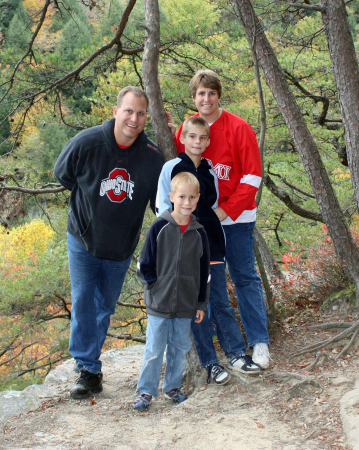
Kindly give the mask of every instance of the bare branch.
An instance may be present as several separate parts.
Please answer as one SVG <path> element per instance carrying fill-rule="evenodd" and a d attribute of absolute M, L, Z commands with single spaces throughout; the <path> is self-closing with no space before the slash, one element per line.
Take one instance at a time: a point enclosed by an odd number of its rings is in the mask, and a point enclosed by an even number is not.
<path fill-rule="evenodd" d="M 326 9 L 324 6 L 318 4 L 316 5 L 305 4 L 289 3 L 288 6 L 291 7 L 298 9 L 304 9 L 318 11 L 323 13 L 327 10 Z"/>
<path fill-rule="evenodd" d="M 281 181 L 289 187 L 290 187 L 294 190 L 299 192 L 308 197 L 311 198 L 315 199 L 315 196 L 312 194 L 310 194 L 301 189 L 294 185 L 293 185 L 286 180 L 285 178 L 278 174 L 271 172 L 270 171 L 270 164 L 268 164 L 267 169 L 267 173 L 274 176 L 279 177 Z"/>
<path fill-rule="evenodd" d="M 26 96 L 22 99 L 23 101 L 28 100 L 34 100 L 38 96 L 46 92 L 52 91 L 56 87 L 61 87 L 67 83 L 71 79 L 76 79 L 81 72 L 93 61 L 100 55 L 104 53 L 116 45 L 120 46 L 124 53 L 128 54 L 132 54 L 143 50 L 143 48 L 130 50 L 123 50 L 120 43 L 121 38 L 124 30 L 129 18 L 129 16 L 137 0 L 130 0 L 122 16 L 121 21 L 117 29 L 114 38 L 110 42 L 103 46 L 98 49 L 94 52 L 84 61 L 76 68 L 61 78 L 33 94 Z M 19 65 L 27 55 L 26 55 L 19 61 Z"/>
<path fill-rule="evenodd" d="M 61 192 L 67 190 L 63 186 L 56 188 L 33 189 L 21 187 L 19 186 L 10 186 L 5 183 L 1 183 L 0 186 L 0 190 L 16 191 L 28 194 L 36 195 L 39 194 L 52 193 L 56 193 Z"/>
<path fill-rule="evenodd" d="M 315 103 L 322 102 L 323 104 L 323 109 L 321 114 L 318 119 L 318 122 L 322 127 L 325 123 L 326 116 L 329 108 L 330 103 L 328 98 L 324 96 L 319 96 L 314 94 L 310 92 L 301 85 L 298 79 L 291 74 L 286 70 L 283 71 L 286 75 L 295 86 L 306 96 L 312 99 Z"/>
<path fill-rule="evenodd" d="M 107 332 L 107 336 L 109 336 L 117 339 L 128 340 L 132 340 L 138 342 L 145 343 L 146 341 L 146 339 L 142 337 L 135 337 L 130 334 L 125 333 L 121 335 L 115 333 L 109 332 Z"/>
<path fill-rule="evenodd" d="M 51 367 L 50 368 L 55 364 L 67 358 L 64 356 L 63 356 L 54 361 L 50 361 L 47 363 L 40 366 L 36 366 L 31 368 L 25 369 L 19 372 L 18 371 L 17 377 L 23 376 L 25 374 L 30 372 L 34 372 L 37 370 L 43 369 L 47 367 Z"/>
<path fill-rule="evenodd" d="M 0 366 L 7 364 L 15 359 L 21 354 L 28 348 L 38 343 L 38 341 L 33 341 L 35 342 L 30 343 L 22 348 L 16 355 L 9 359 L 5 361 L 0 363 Z"/>
<path fill-rule="evenodd" d="M 71 319 L 71 312 L 69 308 L 68 307 L 68 303 L 67 303 L 65 298 L 64 298 L 58 294 L 55 293 L 55 297 L 56 297 L 62 301 L 63 305 L 64 308 L 68 315 L 68 318 Z"/>
<path fill-rule="evenodd" d="M 277 186 L 271 179 L 268 175 L 264 175 L 263 181 L 265 185 L 272 193 L 274 195 L 282 201 L 291 210 L 296 214 L 302 217 L 319 222 L 324 223 L 322 215 L 318 212 L 307 210 L 299 206 L 298 204 L 294 203 L 289 194 L 285 191 Z"/>
<path fill-rule="evenodd" d="M 129 307 L 133 308 L 144 309 L 146 308 L 146 305 L 136 304 L 131 303 L 123 302 L 118 301 L 117 304 L 117 305 Z"/>
<path fill-rule="evenodd" d="M 41 16 L 38 24 L 34 33 L 33 34 L 29 43 L 29 46 L 27 51 L 22 57 L 16 64 L 12 74 L 9 80 L 10 84 L 7 90 L 3 96 L 0 100 L 0 104 L 1 103 L 8 93 L 12 87 L 13 85 L 16 73 L 22 63 L 28 55 L 32 53 L 32 47 L 35 40 L 44 22 L 46 16 L 47 10 L 51 2 L 51 0 L 46 0 L 46 2 L 43 8 Z"/>

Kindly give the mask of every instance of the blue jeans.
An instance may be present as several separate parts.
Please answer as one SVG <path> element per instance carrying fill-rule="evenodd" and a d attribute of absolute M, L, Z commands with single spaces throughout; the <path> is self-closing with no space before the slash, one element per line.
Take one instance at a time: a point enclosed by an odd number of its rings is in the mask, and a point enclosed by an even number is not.
<path fill-rule="evenodd" d="M 186 364 L 186 355 L 191 348 L 190 333 L 191 319 L 179 318 L 167 319 L 149 314 L 147 323 L 145 351 L 143 361 L 136 392 L 139 394 L 145 393 L 157 397 L 164 352 L 167 345 L 166 358 L 166 366 L 163 384 L 163 392 L 167 393 L 173 389 L 181 387 L 182 377 Z"/>
<path fill-rule="evenodd" d="M 234 309 L 229 302 L 225 271 L 225 264 L 211 264 L 211 277 L 210 300 L 208 309 L 203 320 L 200 324 L 196 324 L 193 317 L 191 328 L 193 338 L 199 358 L 203 367 L 218 363 L 217 357 L 213 342 L 213 327 L 211 321 L 215 324 L 216 330 L 215 334 L 217 335 L 221 348 L 225 351 L 226 356 L 230 359 L 235 356 L 241 355 L 246 352 L 246 345 L 235 317 Z"/>
<path fill-rule="evenodd" d="M 253 233 L 255 222 L 249 223 L 239 223 L 223 226 L 226 238 L 226 258 L 231 278 L 235 286 L 239 310 L 243 326 L 247 337 L 248 347 L 252 348 L 256 343 L 265 343 L 269 345 L 269 337 L 267 323 L 267 314 L 266 307 L 261 280 L 257 273 L 255 266 L 254 243 L 254 235 Z"/>
<path fill-rule="evenodd" d="M 101 369 L 101 363 L 99 359 L 110 323 L 110 317 L 115 311 L 116 304 L 120 295 L 123 283 L 133 255 L 122 261 L 116 261 L 97 258 L 88 252 L 77 240 L 74 236 L 68 233 L 67 243 L 68 247 L 69 269 L 71 281 L 72 295 L 71 322 L 71 331 L 69 347 L 69 352 L 77 362 L 79 369 L 83 367 L 91 373 L 99 373 Z"/>
<path fill-rule="evenodd" d="M 266 307 L 260 278 L 257 273 L 255 266 L 254 245 L 254 237 L 253 233 L 255 222 L 223 226 L 226 237 L 226 259 L 231 277 L 235 285 L 240 315 L 246 334 L 249 348 L 258 343 L 269 343 L 269 337 L 267 327 L 267 318 Z M 226 283 L 224 264 L 211 264 L 211 286 L 209 308 L 202 323 L 197 325 L 192 320 L 192 334 L 201 364 L 205 367 L 211 364 L 219 363 L 212 340 L 213 330 L 211 322 L 215 323 L 217 338 L 228 359 L 246 353 L 246 344 L 236 321 L 233 309 L 229 302 Z"/>

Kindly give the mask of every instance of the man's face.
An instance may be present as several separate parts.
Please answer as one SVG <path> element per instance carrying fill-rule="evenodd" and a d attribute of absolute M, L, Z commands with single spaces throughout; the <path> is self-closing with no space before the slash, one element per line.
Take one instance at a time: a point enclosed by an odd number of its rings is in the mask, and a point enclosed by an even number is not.
<path fill-rule="evenodd" d="M 140 132 L 144 129 L 147 116 L 147 102 L 145 97 L 141 96 L 137 96 L 132 92 L 127 92 L 123 98 L 122 103 L 120 107 L 114 107 L 113 112 L 115 119 L 115 136 L 116 142 L 120 145 L 129 146 L 134 142 Z"/>
<path fill-rule="evenodd" d="M 197 90 L 195 95 L 193 99 L 201 117 L 205 119 L 213 115 L 217 114 L 219 107 L 219 101 L 220 99 L 217 90 L 211 88 L 207 88 L 201 85 L 200 85 Z"/>

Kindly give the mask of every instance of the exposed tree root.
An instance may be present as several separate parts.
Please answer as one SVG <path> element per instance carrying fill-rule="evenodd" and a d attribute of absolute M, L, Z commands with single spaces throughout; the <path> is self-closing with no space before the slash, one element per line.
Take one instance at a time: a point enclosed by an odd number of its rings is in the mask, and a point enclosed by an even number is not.
<path fill-rule="evenodd" d="M 313 330 L 321 330 L 340 329 L 345 329 L 349 328 L 354 324 L 351 322 L 329 322 L 329 323 L 313 325 L 306 327 Z"/>
<path fill-rule="evenodd" d="M 302 355 L 306 353 L 312 353 L 316 352 L 325 347 L 328 347 L 329 345 L 347 338 L 352 335 L 352 336 L 349 342 L 343 349 L 339 354 L 336 359 L 337 359 L 347 352 L 353 344 L 358 333 L 359 327 L 359 321 L 350 324 L 348 328 L 346 325 L 345 323 L 345 330 L 333 337 L 329 339 L 322 341 L 318 343 L 307 346 L 297 351 L 290 353 L 288 356 L 292 358 Z M 338 323 L 326 324 L 331 328 L 338 328 Z M 320 325 L 321 329 L 325 329 L 325 325 Z"/>
<path fill-rule="evenodd" d="M 313 362 L 309 365 L 305 367 L 305 370 L 312 370 L 316 365 L 321 366 L 323 366 L 325 362 L 327 362 L 330 356 L 330 355 L 328 352 L 325 351 L 317 353 L 315 361 Z"/>
<path fill-rule="evenodd" d="M 321 393 L 322 389 L 321 385 L 316 381 L 302 374 L 297 373 L 285 372 L 277 372 L 275 373 L 271 373 L 271 377 L 279 379 L 288 382 L 293 383 L 291 387 L 287 389 L 288 396 L 291 397 L 295 396 L 299 391 L 308 389 L 311 386 L 316 389 L 320 389 Z M 299 380 L 296 383 L 295 380 Z"/>

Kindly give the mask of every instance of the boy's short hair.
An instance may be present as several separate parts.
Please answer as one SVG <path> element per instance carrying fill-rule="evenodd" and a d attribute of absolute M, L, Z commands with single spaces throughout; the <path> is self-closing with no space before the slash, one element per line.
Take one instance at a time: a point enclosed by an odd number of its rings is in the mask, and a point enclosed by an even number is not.
<path fill-rule="evenodd" d="M 189 118 L 184 122 L 181 134 L 185 137 L 188 132 L 190 127 L 194 126 L 198 126 L 202 128 L 206 131 L 207 137 L 209 137 L 210 133 L 210 128 L 208 124 L 205 120 L 200 117 L 196 116 L 194 116 Z"/>
<path fill-rule="evenodd" d="M 149 100 L 147 95 L 141 88 L 134 86 L 127 86 L 120 91 L 117 97 L 117 108 L 120 108 L 123 100 L 123 98 L 128 92 L 132 92 L 135 96 L 145 98 L 148 108 Z"/>
<path fill-rule="evenodd" d="M 180 172 L 174 177 L 172 179 L 170 184 L 171 188 L 171 193 L 174 194 L 177 188 L 180 184 L 185 184 L 189 185 L 194 186 L 197 188 L 199 194 L 200 190 L 200 187 L 199 182 L 195 175 L 192 174 L 188 172 Z"/>
<path fill-rule="evenodd" d="M 217 91 L 220 99 L 222 95 L 222 84 L 218 75 L 214 71 L 207 69 L 197 71 L 189 83 L 192 95 L 192 98 L 194 98 L 199 87 L 201 85 L 206 88 L 209 88 Z"/>

